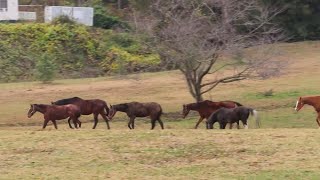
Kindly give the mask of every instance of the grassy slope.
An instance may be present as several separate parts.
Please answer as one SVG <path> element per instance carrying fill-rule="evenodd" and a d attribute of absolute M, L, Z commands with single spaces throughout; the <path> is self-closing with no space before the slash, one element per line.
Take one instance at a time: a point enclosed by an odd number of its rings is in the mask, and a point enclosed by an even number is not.
<path fill-rule="evenodd" d="M 56 81 L 53 85 L 43 85 L 35 82 L 27 83 L 0 84 L 0 137 L 0 179 L 21 177 L 31 179 L 43 177 L 58 178 L 81 178 L 88 177 L 97 178 L 131 179 L 135 178 L 144 179 L 151 177 L 158 179 L 168 178 L 177 179 L 196 179 L 210 177 L 232 179 L 242 178 L 255 179 L 278 178 L 295 179 L 299 177 L 315 178 L 320 176 L 316 170 L 320 167 L 319 155 L 317 154 L 319 134 L 317 129 L 314 110 L 307 106 L 298 113 L 294 113 L 293 107 L 298 96 L 320 94 L 318 81 L 320 61 L 320 42 L 307 42 L 303 43 L 280 45 L 290 62 L 290 66 L 282 77 L 261 81 L 251 80 L 219 86 L 205 98 L 216 100 L 230 99 L 255 108 L 259 109 L 264 129 L 256 130 L 215 130 L 211 131 L 197 130 L 191 130 L 197 118 L 194 114 L 184 121 L 177 115 L 181 110 L 181 104 L 194 101 L 188 93 L 182 76 L 177 72 L 166 72 L 136 75 L 122 77 Z M 81 117 L 82 121 L 87 122 L 81 130 L 68 130 L 66 124 L 58 122 L 59 130 L 52 130 L 51 123 L 46 131 L 39 131 L 42 120 L 41 114 L 36 114 L 29 120 L 26 116 L 30 103 L 48 103 L 54 100 L 73 96 L 79 96 L 85 98 L 101 98 L 112 104 L 129 101 L 156 101 L 163 105 L 164 112 L 171 112 L 177 116 L 164 116 L 165 127 L 169 130 L 161 131 L 149 131 L 150 125 L 147 119 L 136 121 L 137 129 L 133 131 L 127 130 L 125 116 L 118 114 L 116 119 L 111 123 L 112 131 L 107 131 L 104 123 L 100 121 L 97 130 L 91 130 L 92 122 L 88 122 L 92 116 Z M 258 94 L 269 89 L 275 90 L 274 96 L 267 98 Z M 301 129 L 285 129 L 297 127 Z M 28 124 L 36 126 L 24 126 Z"/>

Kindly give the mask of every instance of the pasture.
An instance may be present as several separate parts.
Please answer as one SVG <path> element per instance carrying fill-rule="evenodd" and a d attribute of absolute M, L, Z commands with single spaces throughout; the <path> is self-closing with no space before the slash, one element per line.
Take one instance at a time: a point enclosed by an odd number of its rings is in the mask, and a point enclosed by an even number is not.
<path fill-rule="evenodd" d="M 134 75 L 96 78 L 92 79 L 58 80 L 50 84 L 42 84 L 38 82 L 14 83 L 0 84 L 0 170 L 0 179 L 107 179 L 206 179 L 210 178 L 219 179 L 319 179 L 320 158 L 318 154 L 320 133 L 316 121 L 316 114 L 311 106 L 306 106 L 297 114 L 293 108 L 298 97 L 308 95 L 320 95 L 319 83 L 320 53 L 320 42 L 305 42 L 292 44 L 280 44 L 279 48 L 283 50 L 283 56 L 279 59 L 286 58 L 289 62 L 289 68 L 285 70 L 283 76 L 266 80 L 247 80 L 230 84 L 220 85 L 204 97 L 213 101 L 228 100 L 233 100 L 260 111 L 262 129 L 205 130 L 203 122 L 197 130 L 192 129 L 198 119 L 197 114 L 191 112 L 185 120 L 181 118 L 182 104 L 194 102 L 186 88 L 183 76 L 177 71 L 138 74 Z M 41 130 L 43 119 L 42 114 L 37 113 L 31 118 L 27 119 L 27 112 L 31 103 L 41 103 L 48 104 L 52 101 L 73 96 L 78 96 L 85 99 L 96 98 L 103 99 L 110 105 L 124 102 L 135 101 L 147 102 L 154 101 L 160 103 L 165 113 L 162 118 L 166 129 L 161 131 L 158 123 L 153 131 L 148 118 L 136 118 L 136 130 L 129 130 L 126 125 L 128 118 L 119 112 L 110 123 L 111 130 L 107 130 L 106 124 L 100 116 L 96 130 L 91 129 L 93 125 L 92 115 L 79 117 L 83 124 L 81 129 L 73 130 L 69 129 L 66 120 L 57 121 L 59 130 L 55 130 L 50 122 L 45 130 Z M 272 96 L 265 96 L 265 91 L 273 90 Z M 249 119 L 249 129 L 255 123 Z"/>

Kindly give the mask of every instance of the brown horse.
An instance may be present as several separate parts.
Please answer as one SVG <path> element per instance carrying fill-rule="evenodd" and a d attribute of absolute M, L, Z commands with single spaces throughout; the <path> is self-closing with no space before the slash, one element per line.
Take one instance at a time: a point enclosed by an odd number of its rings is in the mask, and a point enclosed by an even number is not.
<path fill-rule="evenodd" d="M 315 110 L 318 114 L 317 118 L 316 119 L 317 122 L 320 129 L 320 96 L 310 96 L 308 97 L 299 97 L 299 98 L 296 103 L 295 110 L 298 112 L 304 105 L 305 104 L 313 106 Z"/>
<path fill-rule="evenodd" d="M 97 125 L 98 121 L 98 115 L 100 114 L 103 118 L 105 121 L 107 125 L 107 128 L 110 129 L 110 128 L 107 116 L 108 116 L 109 112 L 109 107 L 108 107 L 106 102 L 102 100 L 98 99 L 95 99 L 85 100 L 78 97 L 74 97 L 72 98 L 62 99 L 55 102 L 50 103 L 56 105 L 61 105 L 72 104 L 77 105 L 80 109 L 82 115 L 88 115 L 93 114 L 94 116 L 94 124 L 93 129 L 95 129 Z M 106 109 L 106 113 L 105 111 Z"/>
<path fill-rule="evenodd" d="M 43 114 L 44 115 L 44 119 L 43 130 L 47 125 L 47 123 L 51 120 L 53 123 L 56 130 L 57 128 L 56 120 L 60 120 L 65 119 L 69 117 L 68 121 L 69 123 L 69 127 L 72 128 L 70 124 L 70 120 L 72 119 L 75 126 L 77 129 L 77 122 L 81 128 L 81 123 L 78 118 L 81 116 L 80 109 L 75 105 L 70 104 L 68 105 L 58 106 L 54 105 L 36 104 L 31 104 L 31 106 L 28 112 L 28 118 L 32 117 L 34 113 L 39 112 Z"/>
<path fill-rule="evenodd" d="M 197 129 L 199 124 L 204 120 L 202 119 L 208 119 L 211 114 L 217 110 L 222 107 L 229 108 L 234 108 L 239 106 L 243 106 L 240 103 L 232 101 L 223 101 L 215 102 L 207 100 L 203 100 L 205 101 L 195 102 L 197 103 L 184 104 L 182 113 L 184 118 L 187 116 L 191 109 L 192 110 L 196 111 L 199 113 L 200 117 L 198 121 L 195 126 L 195 129 Z M 232 124 L 230 124 L 230 128 L 232 128 Z"/>
<path fill-rule="evenodd" d="M 112 119 L 116 113 L 117 111 L 124 112 L 125 112 L 130 119 L 128 123 L 129 130 L 130 129 L 134 129 L 134 121 L 136 117 L 148 117 L 148 115 L 151 119 L 151 129 L 154 129 L 155 125 L 155 122 L 158 121 L 162 129 L 164 129 L 162 120 L 160 118 L 162 114 L 162 110 L 161 106 L 157 103 L 153 102 L 145 103 L 133 102 L 129 102 L 131 103 L 127 103 L 112 105 L 110 108 L 110 114 L 109 118 Z"/>

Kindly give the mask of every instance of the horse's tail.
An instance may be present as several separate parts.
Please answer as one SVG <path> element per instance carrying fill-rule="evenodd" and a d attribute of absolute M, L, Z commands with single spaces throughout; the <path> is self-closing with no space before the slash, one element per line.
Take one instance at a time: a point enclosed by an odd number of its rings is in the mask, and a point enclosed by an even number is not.
<path fill-rule="evenodd" d="M 104 106 L 104 107 L 106 111 L 106 114 L 104 114 L 108 117 L 110 110 L 106 102 Z"/>
<path fill-rule="evenodd" d="M 240 106 L 244 106 L 243 105 L 237 102 L 233 101 L 238 107 Z"/>
<path fill-rule="evenodd" d="M 258 111 L 254 110 L 256 109 L 251 109 L 250 107 L 250 111 L 251 115 L 253 115 L 255 118 L 256 123 L 256 127 L 260 128 L 261 122 L 260 124 L 260 119 L 258 115 Z"/>
<path fill-rule="evenodd" d="M 159 117 L 163 114 L 165 114 L 163 111 L 162 107 L 160 105 Z"/>

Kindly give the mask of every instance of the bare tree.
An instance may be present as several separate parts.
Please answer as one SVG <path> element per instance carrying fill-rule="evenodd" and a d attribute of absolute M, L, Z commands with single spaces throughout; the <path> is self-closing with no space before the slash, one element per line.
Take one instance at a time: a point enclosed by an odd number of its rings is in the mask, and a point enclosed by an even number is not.
<path fill-rule="evenodd" d="M 171 0 L 166 1 L 158 0 L 152 5 L 151 14 L 147 20 L 143 18 L 143 24 L 139 24 L 140 28 L 146 30 L 154 37 L 160 55 L 165 58 L 177 64 L 179 69 L 184 75 L 191 94 L 197 101 L 203 100 L 203 95 L 222 83 L 228 83 L 242 80 L 253 77 L 258 77 L 267 78 L 272 76 L 279 75 L 284 65 L 273 59 L 275 50 L 264 44 L 271 44 L 277 42 L 283 38 L 281 29 L 272 23 L 272 19 L 283 10 L 283 8 L 266 6 L 261 5 L 257 0 Z M 229 58 L 221 58 L 222 55 Z"/>

